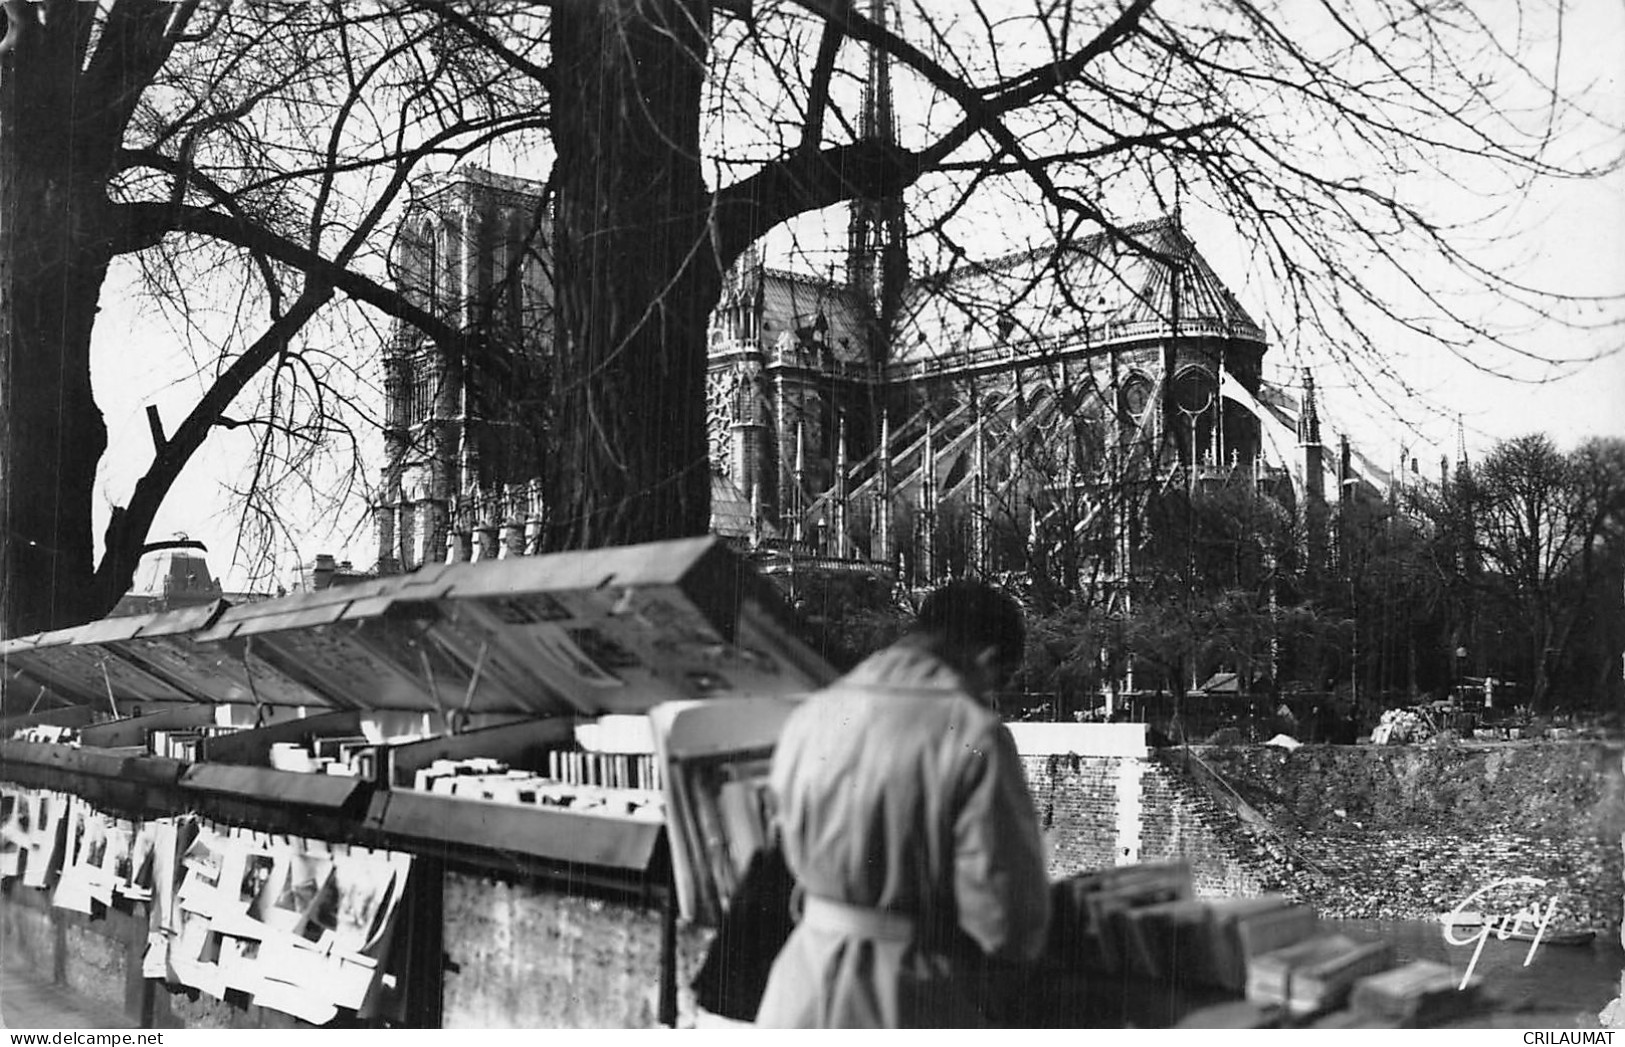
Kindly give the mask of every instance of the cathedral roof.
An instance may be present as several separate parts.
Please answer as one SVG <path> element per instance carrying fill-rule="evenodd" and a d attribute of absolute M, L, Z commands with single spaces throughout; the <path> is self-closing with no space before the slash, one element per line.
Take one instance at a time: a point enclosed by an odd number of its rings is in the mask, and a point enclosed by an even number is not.
<path fill-rule="evenodd" d="M 545 198 L 545 183 L 529 179 L 496 173 L 472 164 L 463 164 L 450 171 L 426 176 L 411 185 L 409 212 L 437 212 L 442 217 L 449 217 L 450 209 L 459 206 L 508 206 L 529 213 L 535 210 L 537 203 Z"/>
<path fill-rule="evenodd" d="M 915 282 L 906 298 L 904 334 L 891 356 L 895 362 L 917 362 L 998 345 L 1056 342 L 1097 346 L 1166 336 L 1177 316 L 1180 333 L 1234 338 L 1263 343 L 1263 332 L 1213 270 L 1175 218 L 1166 217 L 1125 228 L 1123 233 L 1134 245 L 1102 233 L 1059 246 L 1047 246 L 983 262 L 971 262 Z M 1181 278 L 1171 279 L 1176 265 Z"/>
<path fill-rule="evenodd" d="M 912 280 L 904 297 L 900 335 L 891 352 L 892 363 L 917 364 L 967 353 L 1035 345 L 1104 346 L 1167 336 L 1176 318 L 1182 335 L 1224 337 L 1263 344 L 1263 332 L 1205 259 L 1175 217 L 1166 217 L 1125 227 L 1117 239 L 1102 232 L 1061 246 L 1047 246 L 980 262 L 965 262 L 950 270 Z M 836 361 L 855 365 L 865 361 L 867 312 L 862 294 L 841 281 L 764 267 L 755 267 L 731 293 L 754 298 L 761 317 L 760 344 L 820 353 L 825 346 Z M 1171 279 L 1177 265 L 1181 279 Z"/>
<path fill-rule="evenodd" d="M 768 268 L 761 271 L 759 287 L 763 345 L 772 346 L 787 334 L 793 344 L 799 336 L 827 346 L 836 359 L 848 362 L 861 362 L 865 356 L 864 314 L 860 297 L 844 284 L 785 271 Z"/>
<path fill-rule="evenodd" d="M 764 521 L 758 521 L 750 497 L 729 478 L 713 473 L 711 477 L 711 533 L 728 538 L 748 539 L 759 533 L 761 537 L 775 537 L 778 532 Z"/>

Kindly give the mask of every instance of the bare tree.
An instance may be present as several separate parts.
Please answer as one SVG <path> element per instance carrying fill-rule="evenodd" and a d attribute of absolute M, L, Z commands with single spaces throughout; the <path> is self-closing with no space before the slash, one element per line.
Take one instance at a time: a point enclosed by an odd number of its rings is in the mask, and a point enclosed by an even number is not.
<path fill-rule="evenodd" d="M 717 299 L 720 272 L 766 230 L 847 199 L 882 199 L 910 189 L 913 227 L 934 243 L 909 250 L 945 262 L 972 254 L 971 234 L 1009 202 L 1048 217 L 1044 238 L 1062 241 L 1103 229 L 1127 252 L 1148 250 L 1124 229 L 1152 199 L 1167 209 L 1198 199 L 1233 221 L 1284 298 L 1279 331 L 1293 345 L 1322 344 L 1367 377 L 1388 367 L 1384 344 L 1397 331 L 1419 332 L 1459 352 L 1484 339 L 1507 341 L 1458 295 L 1469 287 L 1555 318 L 1574 301 L 1521 284 L 1472 248 L 1472 215 L 1438 202 L 1441 185 L 1516 194 L 1540 178 L 1591 177 L 1613 168 L 1615 154 L 1574 156 L 1564 133 L 1608 128 L 1543 69 L 1560 69 L 1562 12 L 1526 10 L 1520 36 L 1461 7 L 1372 2 L 1349 14 L 1334 6 L 1094 4 L 1071 3 L 912 5 L 888 22 L 839 0 L 753 3 L 742 18 L 716 18 L 704 2 L 625 0 L 607 4 L 557 4 L 553 16 L 553 145 L 558 157 L 560 278 L 562 371 L 582 376 L 560 387 L 561 450 L 550 489 L 556 546 L 694 532 L 705 526 L 702 422 L 695 382 L 703 365 L 702 318 Z M 897 137 L 864 133 L 860 86 L 868 51 L 884 55 L 896 73 Z"/>
<path fill-rule="evenodd" d="M 1152 250 L 1125 230 L 1150 207 L 1204 201 L 1250 240 L 1283 301 L 1281 334 L 1330 346 L 1364 374 L 1385 367 L 1384 341 L 1396 324 L 1457 348 L 1496 335 L 1441 279 L 1496 293 L 1549 317 L 1568 302 L 1503 277 L 1499 256 L 1474 254 L 1473 226 L 1437 189 L 1452 180 L 1514 196 L 1537 179 L 1596 176 L 1617 160 L 1586 150 L 1608 123 L 1558 78 L 1562 56 L 1528 28 L 1561 25 L 1566 12 L 1533 10 L 1515 39 L 1465 6 L 1370 0 L 1355 11 L 1236 0 L 1197 7 L 1048 1 L 901 5 L 887 16 L 842 0 L 560 0 L 551 7 L 495 0 L 465 6 L 422 0 L 412 7 L 51 0 L 9 4 L 0 73 L 0 198 L 7 210 L 0 260 L 0 488 L 0 623 L 8 634 L 89 617 L 111 606 L 172 476 L 255 376 L 298 373 L 294 334 L 338 296 L 410 321 L 457 351 L 461 327 L 386 287 L 377 234 L 407 176 L 492 140 L 521 151 L 545 127 L 554 168 L 559 350 L 547 498 L 552 546 L 597 544 L 693 533 L 707 524 L 703 390 L 705 324 L 726 268 L 763 233 L 842 202 L 911 196 L 918 257 L 946 261 L 979 251 L 975 231 L 1017 213 L 1042 216 L 1048 241 L 1102 230 L 1126 253 Z M 224 382 L 161 447 L 153 477 L 109 527 L 104 563 L 92 564 L 91 489 L 106 435 L 90 388 L 88 350 L 98 294 L 114 257 L 213 241 L 234 246 L 268 320 L 261 338 L 233 343 Z M 880 55 L 895 72 L 895 138 L 864 119 L 864 71 Z"/>
<path fill-rule="evenodd" d="M 257 488 L 266 486 L 266 453 L 325 446 L 342 420 L 343 393 L 299 333 L 339 296 L 406 319 L 457 351 L 460 328 L 391 287 L 379 254 L 380 232 L 416 171 L 447 165 L 485 141 L 538 128 L 545 119 L 523 81 L 436 17 L 337 5 L 221 4 L 127 0 L 101 5 L 52 0 L 6 6 L 8 31 L 0 66 L 0 195 L 7 213 L 0 249 L 0 420 L 0 490 L 0 635 L 29 631 L 104 614 L 127 588 L 154 516 L 184 466 L 214 428 L 250 426 L 261 433 Z M 195 408 L 169 433 L 154 419 L 154 462 L 108 524 L 100 563 L 94 560 L 90 502 L 107 432 L 91 394 L 89 350 L 99 295 L 115 258 L 138 253 L 147 289 L 176 317 L 209 384 Z M 200 299 L 222 294 L 239 308 L 219 341 L 186 314 Z M 251 385 L 266 412 L 228 413 Z"/>
<path fill-rule="evenodd" d="M 1502 605 L 1528 646 L 1524 655 L 1503 651 L 1501 658 L 1528 671 L 1533 705 L 1543 711 L 1550 705 L 1552 677 L 1572 655 L 1572 637 L 1599 591 L 1599 571 L 1609 561 L 1605 551 L 1625 527 L 1625 446 L 1619 441 L 1592 441 L 1571 453 L 1560 452 L 1545 435 L 1530 435 L 1498 444 L 1461 485 L 1472 534 L 1472 555 L 1482 569 L 1475 577 L 1481 592 Z"/>

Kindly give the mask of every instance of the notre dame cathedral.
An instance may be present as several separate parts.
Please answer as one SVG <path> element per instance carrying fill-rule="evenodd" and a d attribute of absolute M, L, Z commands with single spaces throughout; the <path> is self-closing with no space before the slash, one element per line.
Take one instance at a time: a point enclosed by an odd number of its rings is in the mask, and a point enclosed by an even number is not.
<path fill-rule="evenodd" d="M 708 404 L 714 531 L 757 547 L 765 558 L 856 561 L 922 585 L 945 575 L 1012 569 L 1018 546 L 1041 531 L 1069 494 L 1082 498 L 1074 515 L 1100 514 L 1128 476 L 1138 483 L 1201 482 L 1242 472 L 1300 509 L 1336 481 L 1336 464 L 1322 452 L 1311 380 L 1297 397 L 1262 381 L 1264 334 L 1172 215 L 1082 240 L 924 276 L 906 276 L 899 209 L 885 201 L 853 203 L 846 278 L 817 278 L 771 267 L 751 251 L 731 270 L 712 320 Z M 466 167 L 417 196 L 393 251 L 396 279 L 421 303 L 482 333 L 481 367 L 449 358 L 404 325 L 385 347 L 386 461 L 375 516 L 381 570 L 407 570 L 426 562 L 515 555 L 533 548 L 542 509 L 526 412 L 537 410 L 549 352 L 550 287 L 535 184 Z"/>
<path fill-rule="evenodd" d="M 1123 578 L 1132 570 L 1138 514 L 1134 492 L 1242 480 L 1269 494 L 1313 532 L 1329 486 L 1340 496 L 1364 482 L 1381 489 L 1388 479 L 1343 446 L 1324 454 L 1311 377 L 1291 393 L 1262 380 L 1265 334 L 1211 267 L 1174 213 L 1119 230 L 929 274 L 911 271 L 901 199 L 852 202 L 844 274 L 818 278 L 774 267 L 752 249 L 730 271 L 711 323 L 707 395 L 714 531 L 754 550 L 768 573 L 808 569 L 865 572 L 911 589 L 964 573 L 996 574 L 1030 569 L 1035 553 L 1092 557 L 1091 578 Z M 394 280 L 419 303 L 474 333 L 478 351 L 453 360 L 410 327 L 399 326 L 384 349 L 386 457 L 374 511 L 381 572 L 408 570 L 428 562 L 522 555 L 536 548 L 541 526 L 541 404 L 551 358 L 551 282 L 541 185 L 466 167 L 420 188 L 400 225 L 391 259 Z M 884 63 L 872 67 L 861 132 L 892 134 Z"/>

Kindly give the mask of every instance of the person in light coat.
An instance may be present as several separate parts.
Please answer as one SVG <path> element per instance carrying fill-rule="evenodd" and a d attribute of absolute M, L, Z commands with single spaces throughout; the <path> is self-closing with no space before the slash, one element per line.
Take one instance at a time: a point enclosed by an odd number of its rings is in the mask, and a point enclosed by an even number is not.
<path fill-rule="evenodd" d="M 789 720 L 777 744 L 771 775 L 785 860 L 798 882 L 802 905 L 798 924 L 774 962 L 756 1024 L 771 1027 L 964 1027 L 984 1024 L 1000 980 L 988 974 L 1036 959 L 1044 945 L 1051 902 L 1037 817 L 1012 737 L 987 702 L 1019 664 L 1025 635 L 1020 609 L 1009 597 L 981 583 L 956 582 L 928 596 L 910 633 L 801 705 Z"/>

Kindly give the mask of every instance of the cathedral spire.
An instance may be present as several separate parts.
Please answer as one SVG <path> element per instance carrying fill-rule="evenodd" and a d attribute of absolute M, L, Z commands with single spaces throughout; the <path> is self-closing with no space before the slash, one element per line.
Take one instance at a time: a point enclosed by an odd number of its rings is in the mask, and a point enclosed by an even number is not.
<path fill-rule="evenodd" d="M 1321 446 L 1320 422 L 1314 382 L 1311 370 L 1306 366 L 1303 370 L 1304 393 L 1298 426 L 1298 442 L 1300 446 Z"/>
<path fill-rule="evenodd" d="M 1312 372 L 1306 366 L 1303 370 L 1304 398 L 1299 420 L 1298 442 L 1303 454 L 1304 510 L 1303 520 L 1308 563 L 1311 571 L 1325 567 L 1328 515 L 1325 492 L 1324 451 Z"/>
<path fill-rule="evenodd" d="M 872 363 L 879 366 L 889 357 L 889 340 L 898 315 L 908 271 L 905 217 L 900 190 L 883 196 L 861 197 L 851 201 L 848 236 L 847 283 L 865 301 L 870 315 L 869 350 Z M 859 128 L 859 139 L 894 148 L 898 144 L 890 74 L 890 58 L 872 42 L 867 52 L 867 70 Z M 869 0 L 868 18 L 883 31 L 894 31 L 890 0 Z"/>

